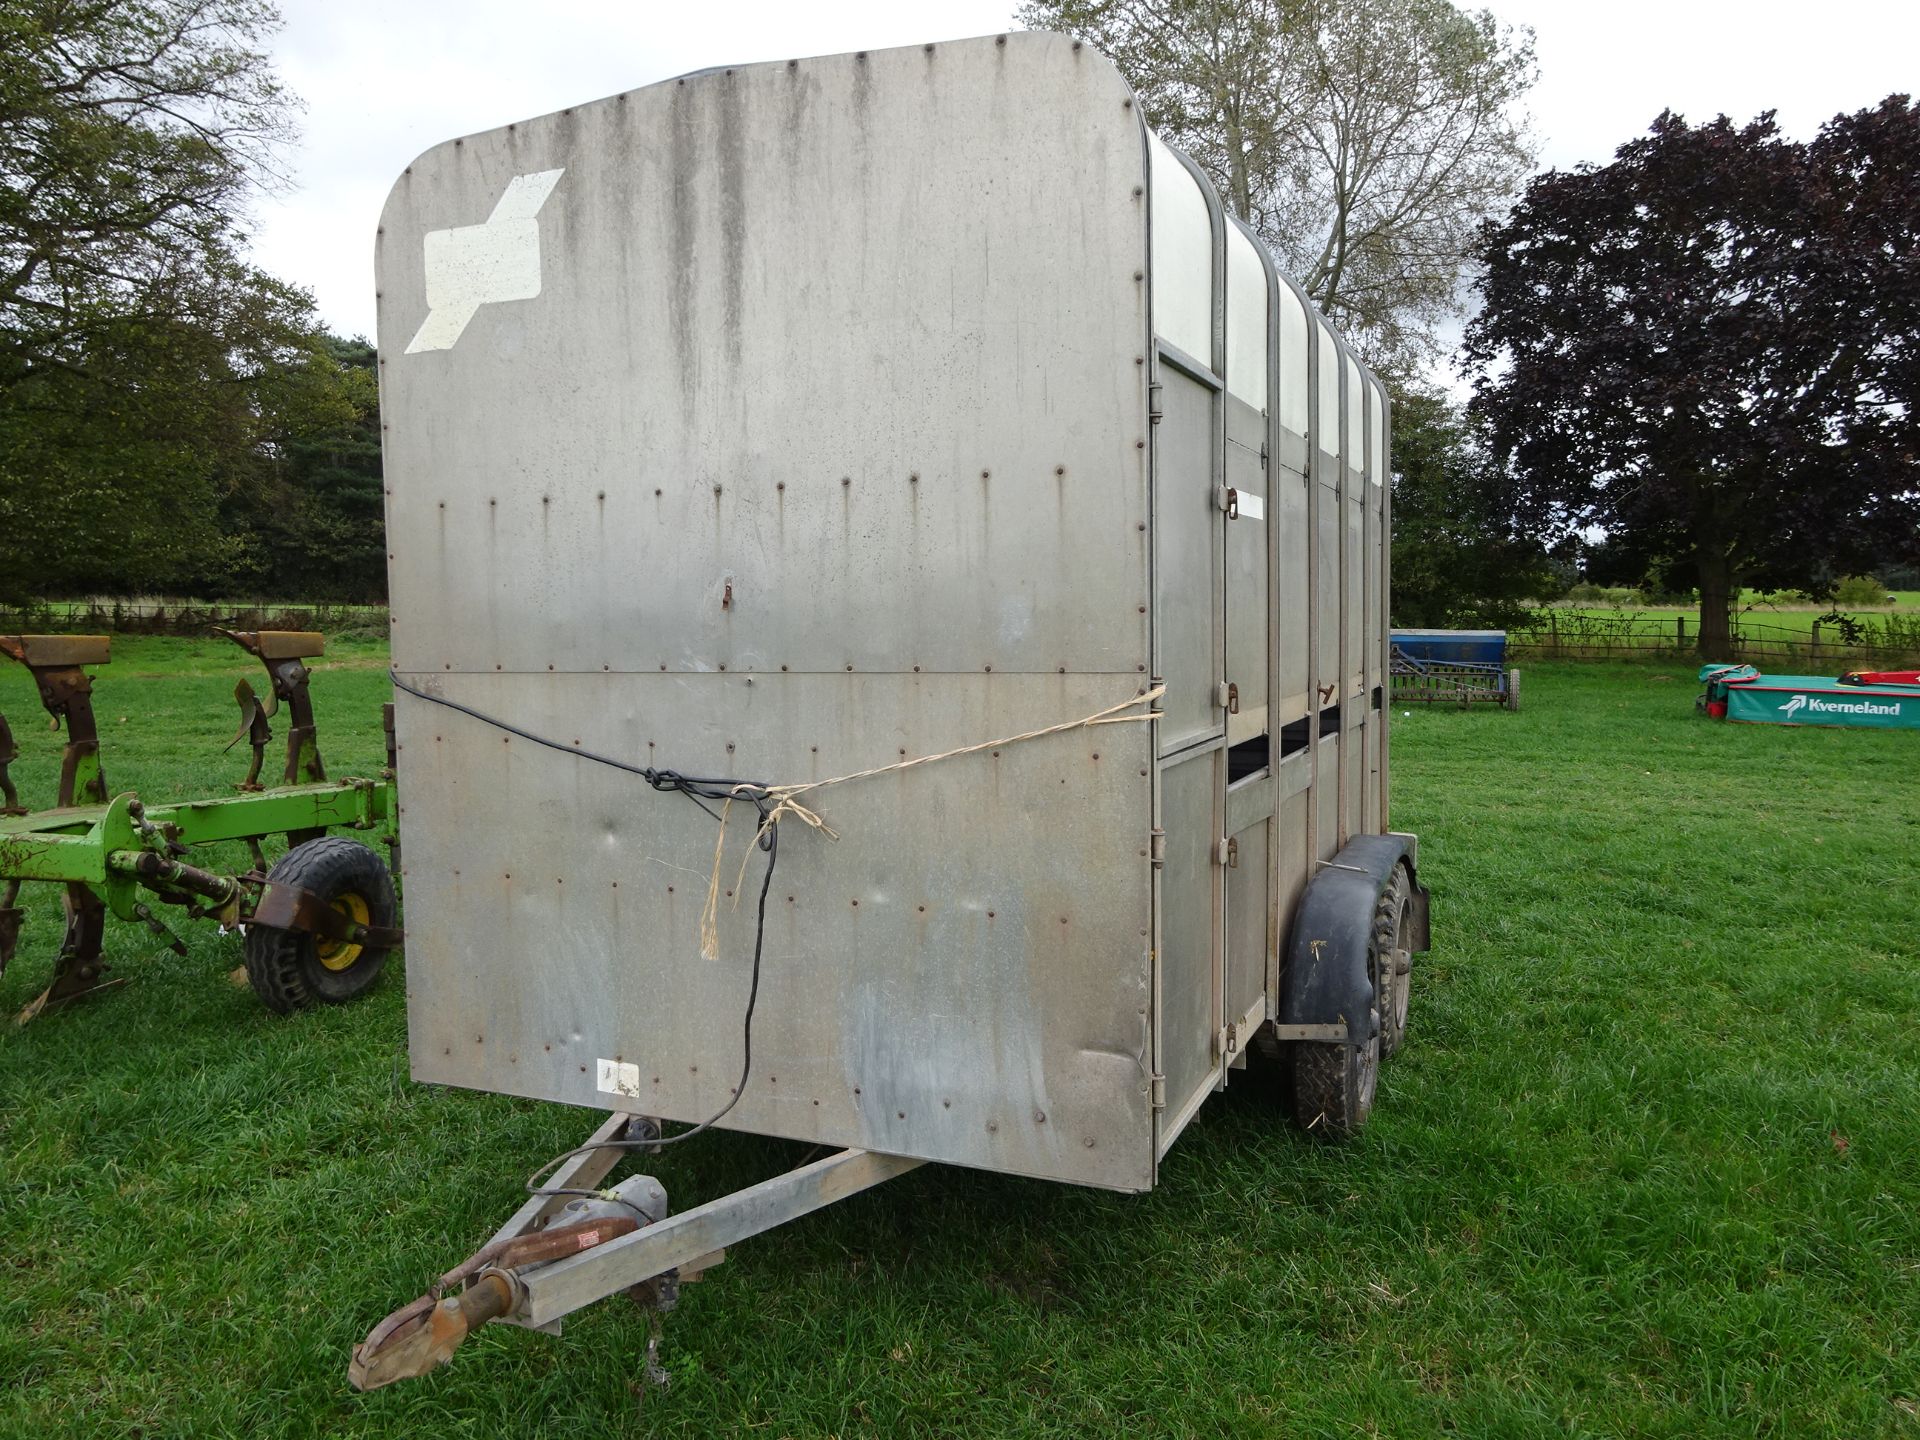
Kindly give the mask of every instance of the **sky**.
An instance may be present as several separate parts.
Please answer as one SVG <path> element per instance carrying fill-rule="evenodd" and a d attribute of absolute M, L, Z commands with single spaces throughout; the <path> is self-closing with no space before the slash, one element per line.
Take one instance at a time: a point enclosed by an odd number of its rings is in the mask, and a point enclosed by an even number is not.
<path fill-rule="evenodd" d="M 387 191 L 406 164 L 432 144 L 711 66 L 946 40 L 1007 30 L 1012 6 L 1004 0 L 820 0 L 813 4 L 718 0 L 702 5 L 582 0 L 409 3 L 405 0 L 281 0 L 287 23 L 273 49 L 281 78 L 306 104 L 301 141 L 288 157 L 292 188 L 256 202 L 253 253 L 263 269 L 311 290 L 324 323 L 339 333 L 373 336 L 373 232 Z M 1834 113 L 1862 108 L 1920 83 L 1920 5 L 1879 0 L 1833 0 L 1821 5 L 1711 0 L 1487 0 L 1498 19 L 1534 30 L 1540 76 L 1529 102 L 1542 169 L 1602 162 L 1668 107 L 1697 122 L 1724 112 L 1741 121 L 1774 108 L 1786 133 L 1803 139 Z"/>

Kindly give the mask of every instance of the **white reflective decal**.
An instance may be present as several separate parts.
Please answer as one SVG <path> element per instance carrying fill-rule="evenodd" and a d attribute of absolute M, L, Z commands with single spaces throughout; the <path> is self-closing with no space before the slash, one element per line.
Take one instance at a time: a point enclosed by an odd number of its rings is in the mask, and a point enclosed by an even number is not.
<path fill-rule="evenodd" d="M 1235 518 L 1244 519 L 1264 519 L 1265 514 L 1263 497 L 1247 491 L 1235 491 Z"/>
<path fill-rule="evenodd" d="M 637 1063 L 616 1061 L 600 1057 L 597 1061 L 597 1087 L 601 1092 L 637 1098 L 641 1095 L 640 1071 Z"/>
<path fill-rule="evenodd" d="M 406 349 L 407 354 L 453 348 L 480 305 L 538 297 L 542 284 L 540 247 L 537 214 L 565 170 L 557 169 L 513 177 L 485 223 L 426 232 L 423 243 L 426 297 L 430 311 Z"/>

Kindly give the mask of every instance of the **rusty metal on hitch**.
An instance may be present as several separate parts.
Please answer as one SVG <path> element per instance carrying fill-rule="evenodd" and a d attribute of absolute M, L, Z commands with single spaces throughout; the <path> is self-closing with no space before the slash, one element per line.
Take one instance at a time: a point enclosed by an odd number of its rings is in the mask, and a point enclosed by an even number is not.
<path fill-rule="evenodd" d="M 376 1345 L 371 1337 L 355 1349 L 349 1365 L 348 1380 L 355 1390 L 366 1391 L 404 1379 L 418 1377 L 451 1360 L 454 1351 L 474 1329 L 511 1311 L 514 1303 L 513 1281 L 502 1271 L 488 1271 L 461 1293 L 431 1303 L 404 1327 Z"/>
<path fill-rule="evenodd" d="M 404 930 L 398 927 L 356 923 L 313 891 L 286 883 L 269 881 L 248 919 L 249 923 L 277 929 L 308 933 L 327 939 L 383 950 L 399 947 L 404 941 Z"/>
<path fill-rule="evenodd" d="M 615 1216 L 589 1219 L 491 1243 L 439 1278 L 426 1294 L 384 1318 L 353 1351 L 347 1378 L 355 1389 L 365 1391 L 424 1374 L 450 1360 L 455 1349 L 475 1328 L 513 1312 L 521 1295 L 515 1269 L 571 1256 L 635 1231 L 640 1223 L 632 1216 Z M 444 1295 L 445 1290 L 462 1283 L 467 1287 L 456 1295 Z"/>

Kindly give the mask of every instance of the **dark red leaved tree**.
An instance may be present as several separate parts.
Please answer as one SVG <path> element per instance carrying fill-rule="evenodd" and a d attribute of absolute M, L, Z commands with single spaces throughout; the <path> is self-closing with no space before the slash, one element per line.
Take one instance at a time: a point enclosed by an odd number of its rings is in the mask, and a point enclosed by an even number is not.
<path fill-rule="evenodd" d="M 1701 654 L 1730 656 L 1729 601 L 1741 586 L 1819 588 L 1847 570 L 1920 552 L 1920 125 L 1907 96 L 1893 96 L 1876 108 L 1834 118 L 1806 145 L 1781 138 L 1770 114 L 1740 128 L 1723 118 L 1697 127 L 1668 112 L 1606 166 L 1537 177 L 1508 220 L 1482 230 L 1482 310 L 1467 331 L 1467 353 L 1477 381 L 1472 407 L 1515 472 L 1526 517 L 1541 533 L 1604 528 L 1610 552 L 1699 587 Z"/>

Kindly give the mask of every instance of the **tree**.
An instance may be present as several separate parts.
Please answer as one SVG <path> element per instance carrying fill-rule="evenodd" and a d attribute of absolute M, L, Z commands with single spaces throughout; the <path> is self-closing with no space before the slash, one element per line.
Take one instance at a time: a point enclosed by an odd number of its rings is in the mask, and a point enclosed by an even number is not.
<path fill-rule="evenodd" d="M 1285 269 L 1375 366 L 1407 373 L 1437 352 L 1436 325 L 1458 312 L 1464 271 L 1480 221 L 1502 210 L 1533 162 L 1524 123 L 1514 112 L 1534 79 L 1531 31 L 1499 25 L 1487 11 L 1466 13 L 1444 0 L 1027 0 L 1017 13 L 1022 24 L 1081 35 L 1113 58 L 1135 89 L 1151 125 L 1201 164 L 1229 207 L 1259 233 Z"/>
<path fill-rule="evenodd" d="M 306 601 L 379 604 L 386 596 L 386 549 L 375 350 L 365 341 L 328 336 L 299 363 L 281 368 L 262 404 L 262 456 L 259 483 L 234 491 L 221 511 L 225 533 L 244 538 L 245 556 L 232 570 L 200 581 L 203 588 L 222 580 L 248 594 Z"/>
<path fill-rule="evenodd" d="M 1545 531 L 1605 530 L 1611 564 L 1627 559 L 1700 590 L 1699 649 L 1709 659 L 1731 655 L 1729 604 L 1738 587 L 1817 588 L 1920 543 L 1920 112 L 1898 95 L 1874 109 L 1834 118 L 1807 146 L 1781 138 L 1770 114 L 1739 128 L 1723 117 L 1697 128 L 1668 112 L 1608 165 L 1537 177 L 1509 219 L 1483 231 L 1483 309 L 1467 330 L 1467 354 L 1477 380 L 1472 412 L 1488 424 L 1497 453 L 1515 469 L 1519 510 Z"/>
<path fill-rule="evenodd" d="M 0 44 L 9 58 L 0 72 L 0 394 L 51 370 L 84 371 L 89 350 L 127 323 L 207 322 L 207 288 L 194 280 L 233 264 L 237 210 L 258 178 L 272 175 L 277 145 L 289 135 L 292 104 L 258 47 L 278 26 L 278 14 L 264 0 L 7 0 L 0 8 Z"/>
<path fill-rule="evenodd" d="M 287 137 L 293 107 L 259 48 L 278 23 L 274 9 L 259 0 L 0 0 L 0 244 L 0 599 L 98 588 L 126 592 L 232 573 L 246 561 L 247 543 L 221 523 L 235 494 L 261 483 L 276 410 L 292 398 L 283 374 L 305 369 L 318 344 L 309 296 L 253 269 L 241 259 L 240 213 L 254 186 L 273 178 L 276 147 Z"/>
<path fill-rule="evenodd" d="M 1550 555 L 1515 523 L 1508 476 L 1473 435 L 1458 407 L 1436 392 L 1412 388 L 1395 394 L 1392 469 L 1392 624 L 1415 627 L 1446 626 L 1507 628 L 1527 621 L 1527 602 L 1549 598 L 1564 588 Z"/>
<path fill-rule="evenodd" d="M 193 280 L 204 291 L 189 301 L 200 320 L 128 320 L 94 329 L 73 367 L 60 366 L 24 380 L 0 396 L 0 602 L 66 594 L 189 591 L 213 595 L 263 589 L 269 555 L 240 517 L 257 511 L 285 466 L 284 451 L 291 440 L 350 429 L 371 405 L 317 338 L 306 294 L 241 266 L 225 266 Z"/>

